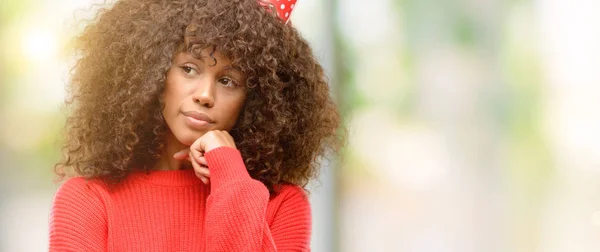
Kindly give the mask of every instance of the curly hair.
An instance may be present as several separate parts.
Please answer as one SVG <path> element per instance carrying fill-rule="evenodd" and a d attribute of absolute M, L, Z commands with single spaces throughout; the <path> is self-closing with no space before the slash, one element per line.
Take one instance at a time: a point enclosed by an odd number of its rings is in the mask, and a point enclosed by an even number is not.
<path fill-rule="evenodd" d="M 157 161 L 164 146 L 163 139 L 168 130 L 162 114 L 166 74 L 171 66 L 173 56 L 179 51 L 186 50 L 196 56 L 202 48 L 216 48 L 246 75 L 247 98 L 236 125 L 230 132 L 236 142 L 251 177 L 264 183 L 272 193 L 278 184 L 294 184 L 304 187 L 318 172 L 318 160 L 329 150 L 338 150 L 342 138 L 337 132 L 340 121 L 335 105 L 330 96 L 328 84 L 323 69 L 314 57 L 308 44 L 292 26 L 285 24 L 252 0 L 119 0 L 111 7 L 100 10 L 97 16 L 74 41 L 77 62 L 73 69 L 69 88 L 70 96 L 66 102 L 69 114 L 65 127 L 65 143 L 63 147 L 63 158 L 54 168 L 60 178 L 68 177 L 69 171 L 86 178 L 98 178 L 115 182 L 122 181 L 132 170 L 149 170 Z"/>

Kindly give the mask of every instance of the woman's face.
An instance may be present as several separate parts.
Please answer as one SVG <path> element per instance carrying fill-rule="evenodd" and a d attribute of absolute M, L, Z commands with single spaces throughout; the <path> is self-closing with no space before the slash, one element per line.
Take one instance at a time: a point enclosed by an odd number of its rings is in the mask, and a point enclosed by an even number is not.
<path fill-rule="evenodd" d="M 231 61 L 216 51 L 204 49 L 200 60 L 185 51 L 175 55 L 170 69 L 167 74 L 164 96 L 165 107 L 162 113 L 172 135 L 181 143 L 188 146 L 205 133 L 211 130 L 231 130 L 234 125 L 243 106 L 246 97 L 245 78 L 244 74 L 230 66 Z"/>

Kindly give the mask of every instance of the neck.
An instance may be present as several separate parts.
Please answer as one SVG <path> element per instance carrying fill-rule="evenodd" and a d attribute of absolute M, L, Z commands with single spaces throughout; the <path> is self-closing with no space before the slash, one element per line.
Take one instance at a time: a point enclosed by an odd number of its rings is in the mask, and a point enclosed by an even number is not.
<path fill-rule="evenodd" d="M 165 137 L 165 145 L 162 152 L 161 156 L 156 164 L 152 170 L 170 170 L 191 169 L 192 167 L 190 162 L 186 160 L 177 160 L 173 158 L 174 154 L 189 147 L 179 142 L 171 132 L 168 132 Z"/>

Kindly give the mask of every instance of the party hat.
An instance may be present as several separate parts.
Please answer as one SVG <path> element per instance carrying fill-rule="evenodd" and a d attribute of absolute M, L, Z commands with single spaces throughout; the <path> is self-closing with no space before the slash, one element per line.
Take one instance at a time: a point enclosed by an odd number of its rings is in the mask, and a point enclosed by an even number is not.
<path fill-rule="evenodd" d="M 282 19 L 284 23 L 287 23 L 292 13 L 292 12 L 296 5 L 296 0 L 258 0 L 258 3 L 266 8 L 270 11 L 277 14 L 278 17 Z"/>

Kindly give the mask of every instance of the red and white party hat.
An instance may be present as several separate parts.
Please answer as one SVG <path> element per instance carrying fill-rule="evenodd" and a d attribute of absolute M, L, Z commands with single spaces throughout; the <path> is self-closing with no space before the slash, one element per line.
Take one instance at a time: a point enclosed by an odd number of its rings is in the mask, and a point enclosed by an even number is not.
<path fill-rule="evenodd" d="M 282 19 L 284 23 L 288 22 L 294 8 L 295 8 L 297 0 L 258 0 L 258 3 L 266 8 L 270 11 L 276 13 L 278 17 Z"/>

